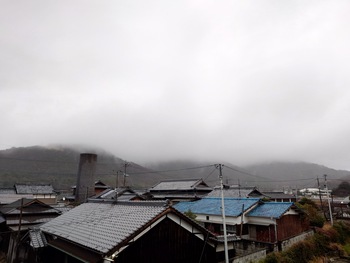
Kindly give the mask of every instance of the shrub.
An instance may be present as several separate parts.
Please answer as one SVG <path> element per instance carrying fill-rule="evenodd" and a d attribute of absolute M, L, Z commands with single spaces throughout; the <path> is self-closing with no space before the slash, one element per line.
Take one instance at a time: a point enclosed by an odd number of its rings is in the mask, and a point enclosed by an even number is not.
<path fill-rule="evenodd" d="M 287 262 L 300 263 L 306 263 L 311 260 L 314 256 L 314 252 L 315 250 L 313 243 L 309 240 L 304 240 L 306 241 L 299 242 L 295 244 L 289 249 L 283 253 L 282 253 Z"/>
<path fill-rule="evenodd" d="M 350 243 L 346 244 L 343 246 L 344 253 L 345 252 L 349 257 L 350 253 Z"/>
<path fill-rule="evenodd" d="M 338 235 L 337 242 L 342 243 L 340 244 L 345 244 L 350 238 L 350 227 L 348 223 L 342 222 L 336 222 L 333 226 L 334 230 L 337 231 Z"/>
<path fill-rule="evenodd" d="M 269 254 L 268 254 L 263 262 L 264 263 L 278 263 L 280 262 L 276 253 L 271 253 Z"/>
<path fill-rule="evenodd" d="M 193 220 L 196 220 L 196 216 L 197 218 L 196 214 L 194 214 L 191 210 L 187 210 L 189 211 L 184 212 L 185 215 Z"/>

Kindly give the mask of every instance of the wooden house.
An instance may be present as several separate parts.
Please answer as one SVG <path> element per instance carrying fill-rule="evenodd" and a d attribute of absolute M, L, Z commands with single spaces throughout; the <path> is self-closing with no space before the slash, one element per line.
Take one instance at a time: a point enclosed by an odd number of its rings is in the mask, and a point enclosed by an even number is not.
<path fill-rule="evenodd" d="M 283 241 L 299 235 L 309 229 L 305 221 L 303 221 L 301 212 L 291 201 L 290 203 L 284 202 L 267 202 L 258 206 L 247 214 L 249 231 L 247 238 L 256 241 L 270 243 L 275 243 Z"/>
<path fill-rule="evenodd" d="M 269 248 L 281 247 L 282 242 L 290 241 L 289 244 L 292 244 L 291 239 L 302 235 L 309 229 L 308 222 L 304 221 L 302 213 L 292 202 L 264 202 L 257 198 L 224 198 L 226 228 L 228 234 L 235 234 L 240 237 L 241 242 L 245 240 L 250 241 L 264 243 Z M 184 213 L 190 211 L 196 215 L 196 219 L 204 224 L 205 227 L 217 235 L 223 235 L 223 224 L 221 208 L 221 198 L 206 197 L 200 200 L 191 202 L 181 202 L 174 205 L 176 209 Z"/>
<path fill-rule="evenodd" d="M 287 194 L 283 192 L 278 192 L 274 191 L 276 192 L 262 192 L 263 197 L 267 199 L 272 202 L 296 202 L 297 200 L 296 196 L 291 194 Z"/>
<path fill-rule="evenodd" d="M 255 187 L 249 187 L 231 186 L 227 186 L 229 187 L 224 187 L 223 192 L 225 199 L 226 197 L 241 198 L 262 198 L 263 194 Z M 221 188 L 217 187 L 215 187 L 213 191 L 208 194 L 207 197 L 221 197 Z"/>
<path fill-rule="evenodd" d="M 27 235 L 30 228 L 34 228 L 39 225 L 47 222 L 61 215 L 62 211 L 40 201 L 36 199 L 21 199 L 0 208 L 0 224 L 2 235 L 1 249 L 7 252 L 8 258 L 8 262 L 12 262 L 27 259 L 32 252 L 30 247 L 24 240 Z"/>
<path fill-rule="evenodd" d="M 94 182 L 94 190 L 93 195 L 89 196 L 89 198 L 93 196 L 99 195 L 103 192 L 107 190 L 112 189 L 111 187 L 102 182 L 102 181 L 99 180 Z M 76 188 L 76 186 L 72 186 L 72 194 L 64 197 L 64 200 L 68 202 L 68 203 L 75 202 Z"/>
<path fill-rule="evenodd" d="M 215 197 L 207 197 L 200 200 L 192 202 L 181 202 L 174 205 L 176 209 L 182 212 L 188 212 L 190 211 L 196 215 L 196 220 L 202 222 L 208 230 L 218 235 L 222 235 L 223 233 L 222 223 L 221 202 L 221 198 Z M 247 220 L 245 214 L 250 211 L 258 205 L 261 199 L 255 198 L 224 198 L 225 207 L 226 223 L 227 232 L 233 234 L 240 236 L 247 233 L 248 229 L 246 227 Z"/>
<path fill-rule="evenodd" d="M 57 204 L 57 194 L 52 185 L 50 184 L 16 184 L 11 188 L 0 188 L 0 205 L 4 205 L 12 203 L 22 198 L 36 199 L 48 204 Z"/>
<path fill-rule="evenodd" d="M 93 197 L 89 198 L 90 201 L 97 200 L 104 200 L 127 201 L 131 201 L 138 200 L 136 201 L 145 200 L 149 199 L 141 193 L 139 193 L 129 187 L 122 187 L 124 188 L 107 189 Z"/>
<path fill-rule="evenodd" d="M 175 201 L 193 200 L 197 200 L 205 196 L 212 191 L 212 188 L 207 185 L 202 179 L 188 179 L 186 180 L 172 180 L 162 181 L 149 189 L 149 193 L 153 196 L 153 199 L 158 200 L 170 200 Z"/>
<path fill-rule="evenodd" d="M 43 256 L 43 262 L 62 263 L 89 262 L 93 263 L 112 262 L 124 263 L 128 262 L 159 263 L 176 263 L 180 262 L 189 263 L 195 262 L 210 263 L 217 262 L 217 255 L 216 251 L 219 246 L 213 240 L 214 236 L 204 228 L 173 208 L 166 206 L 164 202 L 147 201 L 117 202 L 109 202 L 105 201 L 84 203 L 55 219 L 45 224 L 40 228 L 45 234 L 48 244 L 46 251 Z"/>

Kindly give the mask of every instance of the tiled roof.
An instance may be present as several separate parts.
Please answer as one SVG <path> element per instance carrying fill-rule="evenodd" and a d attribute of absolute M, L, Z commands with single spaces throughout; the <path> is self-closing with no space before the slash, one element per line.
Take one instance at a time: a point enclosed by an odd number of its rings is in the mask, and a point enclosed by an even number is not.
<path fill-rule="evenodd" d="M 21 199 L 21 198 L 25 198 L 30 199 L 28 198 L 33 198 L 33 195 L 31 194 L 17 194 L 13 193 L 15 194 L 0 194 L 0 204 L 4 205 L 12 203 Z"/>
<path fill-rule="evenodd" d="M 51 206 L 40 201 L 36 199 L 32 199 L 22 198 L 12 203 L 5 205 L 0 208 L 0 212 L 5 215 L 18 214 L 20 214 L 21 207 L 23 204 L 22 210 L 23 215 L 27 214 L 43 214 L 54 213 L 58 214 L 60 212 L 59 211 Z"/>
<path fill-rule="evenodd" d="M 36 229 L 32 230 L 30 230 L 29 233 L 30 241 L 30 245 L 34 248 L 38 248 L 45 247 L 47 245 L 47 241 L 44 235 L 40 230 Z"/>
<path fill-rule="evenodd" d="M 294 202 L 266 202 L 253 209 L 252 211 L 247 214 L 247 216 L 252 217 L 262 217 L 275 218 L 279 218 L 292 207 L 293 203 Z"/>
<path fill-rule="evenodd" d="M 0 192 L 1 196 L 3 194 L 16 194 L 16 192 L 14 188 L 0 188 Z"/>
<path fill-rule="evenodd" d="M 232 188 L 228 189 L 223 189 L 224 197 L 249 197 L 249 194 L 253 192 L 254 189 L 243 189 Z M 206 196 L 209 197 L 221 197 L 221 190 L 219 189 L 215 189 Z"/>
<path fill-rule="evenodd" d="M 173 207 L 182 212 L 185 212 L 189 210 L 196 214 L 220 215 L 221 215 L 221 198 L 208 197 L 197 201 L 191 202 L 180 202 Z M 236 217 L 242 214 L 242 207 L 244 204 L 244 210 L 246 210 L 258 203 L 260 199 L 256 198 L 224 198 L 225 210 L 225 216 L 232 216 Z"/>
<path fill-rule="evenodd" d="M 36 185 L 32 184 L 15 184 L 16 193 L 19 194 L 55 194 L 53 187 L 51 184 Z"/>
<path fill-rule="evenodd" d="M 40 227 L 43 231 L 68 240 L 100 252 L 106 253 L 140 228 L 145 225 L 166 209 L 163 202 L 160 205 L 160 202 L 121 202 L 116 204 L 110 203 L 102 203 L 85 203 L 73 209 L 54 219 Z"/>
<path fill-rule="evenodd" d="M 175 180 L 163 181 L 154 186 L 149 190 L 152 191 L 159 191 L 178 190 L 190 190 L 199 189 L 210 190 L 211 188 L 206 185 L 201 179 L 190 179 L 186 180 Z"/>
<path fill-rule="evenodd" d="M 132 199 L 138 196 L 135 191 L 129 188 L 119 188 L 115 189 L 107 189 L 97 195 L 89 199 L 105 199 L 123 201 L 127 201 Z"/>
<path fill-rule="evenodd" d="M 295 196 L 290 194 L 286 194 L 282 192 L 263 192 L 262 194 L 266 196 L 267 197 L 275 199 L 291 199 L 295 198 Z"/>

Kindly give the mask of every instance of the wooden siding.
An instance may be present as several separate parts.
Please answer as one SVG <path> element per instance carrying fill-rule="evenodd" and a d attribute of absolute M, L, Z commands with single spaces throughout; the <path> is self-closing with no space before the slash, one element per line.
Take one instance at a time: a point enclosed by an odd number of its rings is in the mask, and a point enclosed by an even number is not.
<path fill-rule="evenodd" d="M 277 220 L 278 241 L 280 241 L 296 236 L 305 231 L 304 227 L 303 226 L 301 216 L 287 215 L 282 217 L 282 218 Z"/>
<path fill-rule="evenodd" d="M 171 220 L 166 218 L 134 243 L 120 253 L 114 262 L 121 263 L 139 262 L 146 263 L 161 263 L 165 262 L 170 263 L 179 263 L 177 262 L 188 263 L 199 262 L 203 250 L 203 252 L 201 263 L 212 263 L 216 262 L 215 248 L 207 244 L 205 246 L 204 252 L 203 249 L 204 245 L 204 241 L 195 236 L 194 234 L 190 233 Z"/>
<path fill-rule="evenodd" d="M 307 226 L 304 224 L 300 215 L 287 215 L 277 220 L 277 226 L 272 224 L 268 226 L 256 225 L 250 225 L 250 233 L 251 235 L 253 230 L 256 241 L 263 242 L 272 243 L 276 242 L 276 235 L 275 230 L 277 227 L 277 241 L 282 241 L 287 239 L 298 235 L 307 230 Z"/>

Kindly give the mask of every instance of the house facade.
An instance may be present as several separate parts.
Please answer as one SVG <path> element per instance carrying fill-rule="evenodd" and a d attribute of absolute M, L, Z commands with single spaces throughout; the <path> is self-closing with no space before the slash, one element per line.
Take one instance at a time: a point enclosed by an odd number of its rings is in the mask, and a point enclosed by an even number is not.
<path fill-rule="evenodd" d="M 303 219 L 300 211 L 293 203 L 281 202 L 267 202 L 258 206 L 247 214 L 248 221 L 249 233 L 246 238 L 260 242 L 271 243 L 277 243 L 294 237 L 310 229 Z"/>
<path fill-rule="evenodd" d="M 304 221 L 302 213 L 292 202 L 263 202 L 259 199 L 255 198 L 224 198 L 226 228 L 228 234 L 234 234 L 241 238 L 241 242 L 245 241 L 256 242 L 264 244 L 271 250 L 276 248 L 281 249 L 282 242 L 295 237 L 301 235 L 309 229 L 308 223 Z M 217 235 L 223 234 L 221 206 L 221 198 L 212 198 L 208 197 L 201 200 L 192 202 L 181 202 L 173 206 L 181 212 L 190 211 L 196 215 L 196 219 L 204 224 L 205 227 Z"/>

